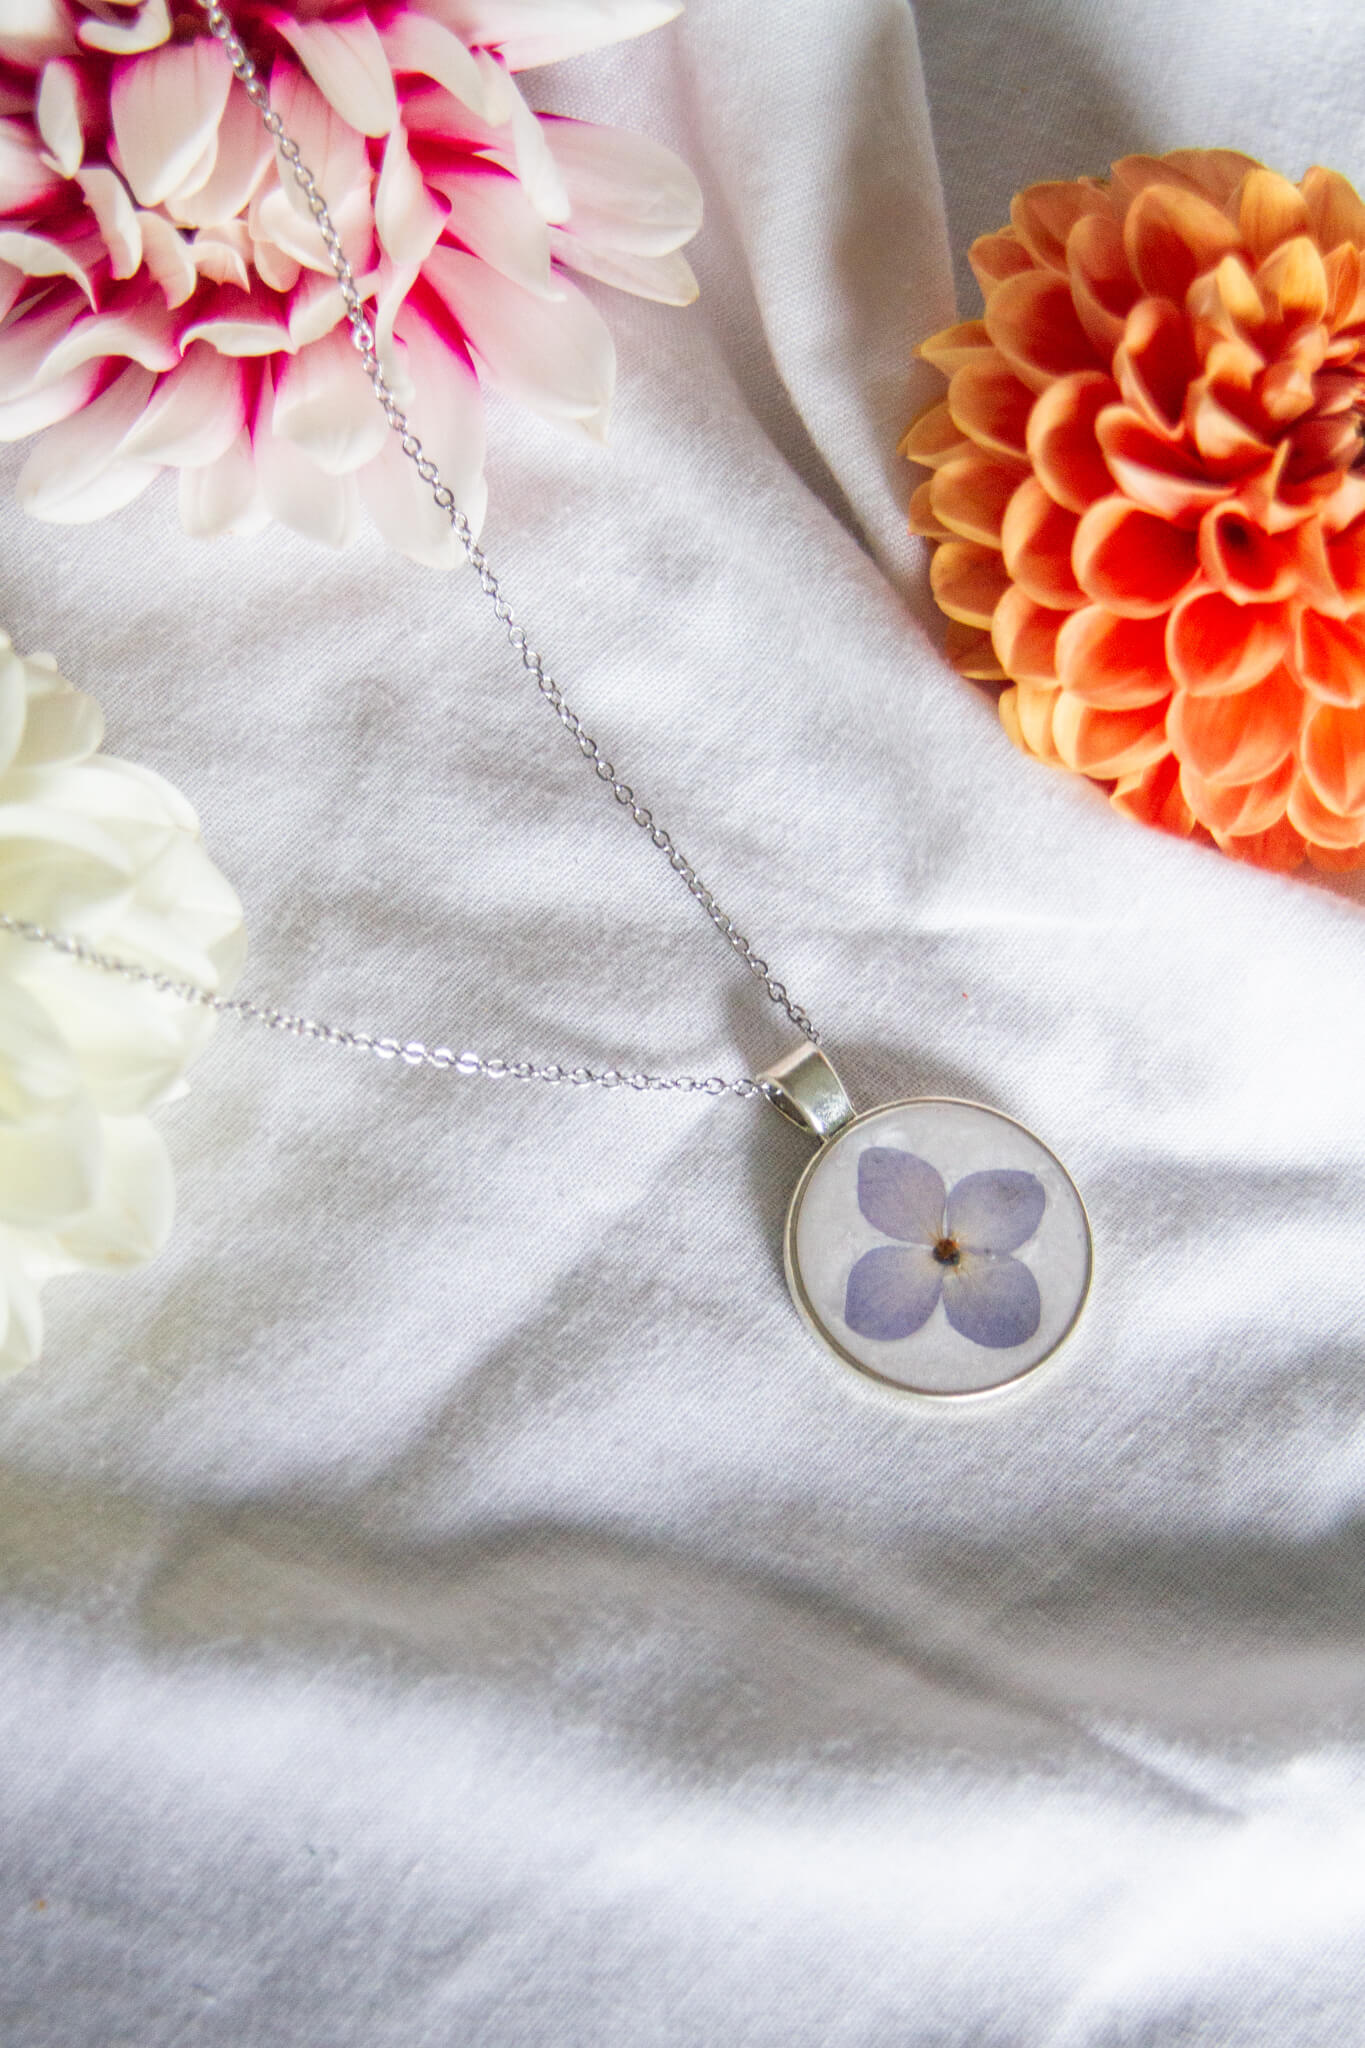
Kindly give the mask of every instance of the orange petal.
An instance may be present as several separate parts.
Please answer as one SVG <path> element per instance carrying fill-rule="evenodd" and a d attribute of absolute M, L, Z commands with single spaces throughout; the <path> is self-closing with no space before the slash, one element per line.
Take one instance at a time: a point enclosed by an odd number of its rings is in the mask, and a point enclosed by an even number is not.
<path fill-rule="evenodd" d="M 1216 696 L 1242 690 L 1266 677 L 1283 659 L 1290 645 L 1291 627 L 1288 608 L 1277 606 L 1236 605 L 1222 591 L 1199 591 L 1181 599 L 1171 612 L 1167 630 L 1167 654 L 1173 676 L 1185 691 L 1198 696 Z"/>
<path fill-rule="evenodd" d="M 976 359 L 990 350 L 991 344 L 984 322 L 976 320 L 958 323 L 937 333 L 920 343 L 916 353 L 950 375 L 963 364 Z"/>
<path fill-rule="evenodd" d="M 1146 291 L 1182 303 L 1191 283 L 1239 247 L 1239 232 L 1215 204 L 1201 194 L 1164 183 L 1146 186 L 1135 198 L 1124 221 L 1125 246 L 1132 269 Z"/>
<path fill-rule="evenodd" d="M 980 541 L 990 546 L 1000 546 L 1001 525 L 1008 505 L 1026 472 L 1023 466 L 975 450 L 937 470 L 930 481 L 934 515 L 943 526 L 967 539 Z"/>
<path fill-rule="evenodd" d="M 1310 845 L 1333 850 L 1353 849 L 1365 844 L 1365 813 L 1344 817 L 1323 803 L 1304 772 L 1300 772 L 1292 784 L 1286 810 L 1288 820 Z"/>
<path fill-rule="evenodd" d="M 1356 871 L 1365 866 L 1365 842 L 1360 847 L 1330 850 L 1309 844 L 1305 849 L 1308 858 L 1315 868 L 1325 872 L 1341 872 Z"/>
<path fill-rule="evenodd" d="M 1328 252 L 1343 243 L 1365 245 L 1365 205 L 1347 179 L 1341 173 L 1315 165 L 1306 174 L 1301 184 L 1312 231 L 1320 248 Z"/>
<path fill-rule="evenodd" d="M 1125 212 L 1142 192 L 1153 184 L 1196 194 L 1204 194 L 1204 185 L 1188 163 L 1180 160 L 1207 155 L 1204 151 L 1172 152 L 1163 156 L 1134 153 L 1113 162 L 1110 169 L 1111 185 L 1116 201 Z"/>
<path fill-rule="evenodd" d="M 1344 598 L 1358 603 L 1365 600 L 1365 519 L 1361 519 L 1325 544 L 1329 570 L 1335 585 Z"/>
<path fill-rule="evenodd" d="M 1098 443 L 1113 479 L 1133 502 L 1169 521 L 1193 522 L 1206 507 L 1230 495 L 1231 484 L 1209 479 L 1200 465 L 1172 440 L 1153 431 L 1146 421 L 1125 405 L 1106 407 L 1097 424 Z"/>
<path fill-rule="evenodd" d="M 1056 650 L 1057 676 L 1066 690 L 1080 701 L 1113 710 L 1143 707 L 1170 696 L 1172 684 L 1165 657 L 1165 621 L 1160 618 L 1132 618 L 1113 613 L 1099 606 L 1088 606 L 1068 617 L 1058 636 Z"/>
<path fill-rule="evenodd" d="M 1062 272 L 1067 268 L 1066 247 L 1069 233 L 1078 220 L 1092 213 L 1109 214 L 1109 200 L 1103 188 L 1087 180 L 1039 183 L 1017 192 L 1011 204 L 1011 222 L 1021 242 L 1030 250 L 1039 265 Z"/>
<path fill-rule="evenodd" d="M 1215 841 L 1226 854 L 1248 864 L 1276 872 L 1291 872 L 1301 864 L 1307 850 L 1302 837 L 1286 817 L 1266 832 L 1248 836 L 1214 834 Z"/>
<path fill-rule="evenodd" d="M 1365 619 L 1359 615 L 1346 619 L 1333 619 L 1306 607 L 1300 616 L 1296 638 L 1296 665 L 1303 684 L 1327 704 L 1349 707 L 1365 705 Z"/>
<path fill-rule="evenodd" d="M 1181 837 L 1189 837 L 1196 822 L 1181 789 L 1179 765 L 1174 756 L 1168 753 L 1144 769 L 1119 778 L 1110 796 L 1110 803 L 1118 810 L 1138 821 Z"/>
<path fill-rule="evenodd" d="M 968 259 L 984 297 L 992 286 L 1009 276 L 1033 267 L 1033 257 L 1008 228 L 976 238 L 969 248 Z"/>
<path fill-rule="evenodd" d="M 993 343 L 1026 385 L 1036 390 L 1043 390 L 1054 378 L 1078 369 L 1095 367 L 1096 352 L 1079 321 L 1066 280 L 1052 272 L 1033 270 L 1008 278 L 992 291 L 986 310 L 986 327 Z"/>
<path fill-rule="evenodd" d="M 1022 681 L 1002 693 L 998 707 L 1002 723 L 1011 739 L 1021 750 L 1053 765 L 1059 764 L 1060 759 L 1052 739 L 1052 722 L 1054 710 L 1061 694 L 1059 690 L 1042 687 Z"/>
<path fill-rule="evenodd" d="M 898 452 L 909 461 L 933 468 L 967 451 L 970 445 L 960 432 L 953 418 L 948 402 L 944 399 L 928 409 L 913 422 L 899 444 Z"/>
<path fill-rule="evenodd" d="M 1324 258 L 1329 292 L 1328 324 L 1334 334 L 1351 320 L 1361 288 L 1362 265 L 1360 248 L 1350 245 L 1340 245 Z"/>
<path fill-rule="evenodd" d="M 1030 477 L 1017 488 L 1005 513 L 1000 537 L 1005 563 L 1011 576 L 1040 604 L 1061 609 L 1075 608 L 1085 601 L 1072 571 L 1072 545 L 1077 527 L 1076 515 L 1055 504 L 1035 478 Z"/>
<path fill-rule="evenodd" d="M 1002 669 L 1013 680 L 1055 689 L 1057 683 L 1056 648 L 1059 630 L 1070 614 L 1039 604 L 1017 583 L 999 601 L 992 624 L 992 641 Z"/>
<path fill-rule="evenodd" d="M 1114 399 L 1117 390 L 1111 378 L 1099 371 L 1081 371 L 1056 381 L 1037 398 L 1028 421 L 1028 452 L 1037 475 L 1052 498 L 1077 514 L 1113 489 L 1113 481 L 1095 436 L 1095 422 L 1101 410 Z"/>
<path fill-rule="evenodd" d="M 1165 612 L 1193 579 L 1197 568 L 1197 537 L 1131 505 L 1125 497 L 1113 496 L 1095 503 L 1082 517 L 1072 549 L 1076 578 L 1088 597 L 1125 617 L 1146 617 Z"/>
<path fill-rule="evenodd" d="M 1347 706 L 1331 703 L 1321 705 L 1309 718 L 1303 734 L 1300 752 L 1303 772 L 1320 802 L 1339 816 L 1355 818 L 1365 833 L 1365 777 L 1365 706 Z"/>
<path fill-rule="evenodd" d="M 1215 784 L 1199 776 L 1187 763 L 1181 767 L 1181 785 L 1194 818 L 1208 830 L 1243 837 L 1268 831 L 1283 818 L 1288 795 L 1296 769 L 1292 752 L 1276 769 L 1254 782 L 1243 784 Z"/>
<path fill-rule="evenodd" d="M 959 673 L 972 680 L 998 682 L 1006 680 L 1004 672 L 994 653 L 990 635 L 982 629 L 967 626 L 949 619 L 945 636 L 945 653 Z"/>
<path fill-rule="evenodd" d="M 951 539 L 953 534 L 938 518 L 934 510 L 932 497 L 933 479 L 925 479 L 913 492 L 909 503 L 907 524 L 910 532 L 918 537 L 939 541 Z"/>
<path fill-rule="evenodd" d="M 1200 564 L 1207 579 L 1239 602 L 1270 602 L 1294 594 L 1301 580 L 1299 553 L 1294 536 L 1273 536 L 1249 519 L 1241 505 L 1235 502 L 1211 507 L 1200 523 L 1198 549 Z"/>
<path fill-rule="evenodd" d="M 999 358 L 977 359 L 958 370 L 952 378 L 947 401 L 959 429 L 978 444 L 997 453 L 1023 455 L 1027 445 L 1027 428 L 1034 395 Z"/>
<path fill-rule="evenodd" d="M 1258 262 L 1292 237 L 1308 233 L 1310 226 L 1309 208 L 1301 192 L 1283 176 L 1263 166 L 1259 166 L 1247 174 L 1240 191 L 1237 213 L 1241 239 Z"/>
<path fill-rule="evenodd" d="M 1197 279 L 1186 293 L 1186 309 L 1195 326 L 1195 346 L 1202 355 L 1213 340 L 1220 338 L 1246 348 L 1266 325 L 1266 310 L 1253 278 L 1239 257 L 1229 254 L 1210 272 Z M 1260 358 L 1253 355 L 1253 363 L 1259 364 Z"/>
<path fill-rule="evenodd" d="M 955 539 L 938 547 L 930 565 L 930 584 L 939 607 L 950 617 L 968 625 L 989 627 L 996 603 L 1010 584 L 999 551 L 967 541 Z"/>
<path fill-rule="evenodd" d="M 1224 207 L 1248 174 L 1260 167 L 1255 159 L 1241 152 L 1229 149 L 1180 149 L 1164 153 L 1161 160 L 1164 166 L 1183 173 L 1220 207 Z"/>
<path fill-rule="evenodd" d="M 1052 716 L 1053 742 L 1067 767 L 1096 778 L 1126 776 L 1153 765 L 1168 752 L 1165 700 L 1145 707 L 1119 711 L 1091 706 L 1062 690 Z"/>
<path fill-rule="evenodd" d="M 1280 317 L 1288 324 L 1321 321 L 1326 313 L 1329 297 L 1327 278 L 1322 256 L 1314 241 L 1307 234 L 1300 234 L 1273 252 L 1256 271 L 1256 283 L 1263 300 L 1277 309 Z"/>
<path fill-rule="evenodd" d="M 1080 219 L 1067 240 L 1067 266 L 1073 302 L 1079 320 L 1100 358 L 1108 361 L 1121 337 L 1128 312 L 1140 294 L 1126 257 L 1121 229 L 1109 215 L 1095 214 Z"/>
<path fill-rule="evenodd" d="M 1241 415 L 1229 400 L 1237 396 L 1235 392 L 1215 389 L 1207 379 L 1199 379 L 1191 386 L 1187 401 L 1185 424 L 1201 459 L 1213 472 L 1234 477 L 1267 457 L 1271 445 Z"/>
<path fill-rule="evenodd" d="M 1298 681 L 1283 665 L 1261 682 L 1231 696 L 1211 697 L 1178 692 L 1172 702 L 1169 720 L 1171 742 L 1182 763 L 1207 781 L 1245 784 L 1269 775 L 1295 747 L 1301 726 L 1304 700 Z"/>
<path fill-rule="evenodd" d="M 1188 324 L 1182 312 L 1165 300 L 1146 297 L 1135 304 L 1126 317 L 1123 342 L 1115 354 L 1115 374 L 1124 397 L 1158 431 L 1174 435 L 1182 422 L 1188 389 L 1197 367 Z"/>

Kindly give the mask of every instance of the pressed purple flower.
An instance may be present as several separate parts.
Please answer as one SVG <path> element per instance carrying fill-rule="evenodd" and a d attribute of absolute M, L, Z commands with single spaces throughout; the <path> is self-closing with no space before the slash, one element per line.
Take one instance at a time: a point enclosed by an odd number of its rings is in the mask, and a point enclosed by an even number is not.
<path fill-rule="evenodd" d="M 1039 1228 L 1047 1198 L 1042 1184 L 1034 1174 L 1018 1169 L 991 1169 L 967 1174 L 949 1190 L 931 1163 L 900 1148 L 870 1146 L 858 1161 L 858 1205 L 865 1219 L 895 1243 L 875 1247 L 856 1260 L 847 1283 L 844 1320 L 854 1334 L 882 1342 L 910 1336 L 926 1324 L 941 1298 L 948 1323 L 969 1341 L 986 1348 L 1008 1348 L 1027 1341 L 1040 1326 L 1041 1304 L 1036 1278 L 1027 1266 L 1011 1256 Z"/>

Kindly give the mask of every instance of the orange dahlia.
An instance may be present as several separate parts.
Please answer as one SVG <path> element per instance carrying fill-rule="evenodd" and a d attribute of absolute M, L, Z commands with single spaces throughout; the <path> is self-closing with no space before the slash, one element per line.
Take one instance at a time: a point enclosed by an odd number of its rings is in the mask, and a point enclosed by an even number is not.
<path fill-rule="evenodd" d="M 966 676 L 1005 683 L 1001 721 L 1025 751 L 1101 782 L 1122 811 L 1268 867 L 1365 867 L 1365 205 L 1342 175 L 1315 167 L 1297 185 L 1235 151 L 1211 150 L 1125 158 L 1107 178 L 1032 185 L 1014 198 L 1010 226 L 977 240 L 970 257 L 985 298 L 984 317 L 945 329 L 920 350 L 950 378 L 947 396 L 913 424 L 901 452 L 933 473 L 912 498 L 911 529 L 933 540 L 932 590 L 950 620 L 949 651 Z"/>

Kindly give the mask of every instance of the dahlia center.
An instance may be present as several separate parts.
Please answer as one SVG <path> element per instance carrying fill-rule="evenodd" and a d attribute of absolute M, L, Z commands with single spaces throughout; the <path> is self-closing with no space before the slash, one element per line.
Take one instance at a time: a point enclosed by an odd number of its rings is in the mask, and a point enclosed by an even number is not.
<path fill-rule="evenodd" d="M 938 1238 L 932 1249 L 932 1255 L 937 1262 L 944 1266 L 955 1267 L 961 1263 L 961 1250 L 956 1240 L 948 1235 Z"/>

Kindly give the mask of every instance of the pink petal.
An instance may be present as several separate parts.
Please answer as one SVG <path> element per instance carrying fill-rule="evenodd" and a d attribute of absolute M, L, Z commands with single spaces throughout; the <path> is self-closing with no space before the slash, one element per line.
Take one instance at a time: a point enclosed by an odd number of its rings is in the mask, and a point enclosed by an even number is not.
<path fill-rule="evenodd" d="M 233 78 L 225 55 L 214 40 L 198 37 L 186 43 L 164 46 L 116 65 L 111 94 L 111 111 L 118 164 L 142 206 L 156 206 L 177 189 L 201 161 L 207 146 L 214 142 Z"/>
<path fill-rule="evenodd" d="M 583 121 L 542 117 L 540 126 L 564 181 L 571 207 L 567 231 L 598 248 L 645 256 L 662 256 L 677 250 L 697 233 L 702 221 L 702 195 L 694 175 L 675 153 L 644 136 Z"/>
<path fill-rule="evenodd" d="M 197 285 L 198 274 L 188 246 L 176 228 L 160 214 L 144 210 L 138 216 L 144 267 L 161 291 L 168 307 L 176 307 L 189 298 Z"/>
<path fill-rule="evenodd" d="M 411 157 L 403 127 L 399 121 L 388 136 L 382 166 L 374 197 L 375 227 L 381 247 L 397 264 L 419 266 L 439 238 L 446 221 L 446 211 L 432 194 Z"/>
<path fill-rule="evenodd" d="M 267 172 L 273 155 L 270 139 L 246 94 L 234 88 L 230 91 L 217 131 L 217 146 L 211 173 L 190 192 L 174 194 L 169 208 L 177 219 L 190 226 L 215 225 L 233 220 L 244 210 Z"/>
<path fill-rule="evenodd" d="M 614 386 L 615 360 L 611 335 L 592 305 L 573 287 L 561 280 L 563 298 L 553 301 L 536 299 L 471 255 L 437 247 L 422 272 L 455 317 L 495 384 L 549 419 L 580 421 L 592 431 L 602 431 Z"/>
<path fill-rule="evenodd" d="M 252 261 L 262 283 L 274 292 L 289 293 L 294 289 L 302 273 L 302 265 L 272 242 L 252 240 L 251 245 Z"/>
<path fill-rule="evenodd" d="M 533 206 L 547 222 L 559 224 L 568 219 L 570 204 L 564 181 L 551 154 L 539 120 L 521 94 L 510 74 L 485 50 L 477 57 L 488 98 L 491 119 L 497 124 L 500 116 L 509 123 L 514 167 Z"/>
<path fill-rule="evenodd" d="M 487 264 L 540 298 L 556 297 L 557 289 L 551 273 L 549 230 L 516 178 L 496 165 L 471 162 L 450 173 L 431 172 L 430 181 L 449 204 L 449 217 L 445 225 L 448 238 L 457 239 Z"/>
<path fill-rule="evenodd" d="M 112 53 L 129 55 L 149 50 L 166 42 L 172 32 L 166 0 L 146 0 L 128 25 L 115 24 L 95 18 L 83 20 L 78 31 L 80 42 L 87 47 Z"/>
<path fill-rule="evenodd" d="M 468 49 L 451 30 L 426 15 L 404 9 L 381 34 L 388 60 L 394 72 L 418 74 L 432 79 L 474 113 L 482 117 L 486 111 L 486 96 L 480 70 Z"/>
<path fill-rule="evenodd" d="M 388 133 L 398 118 L 397 98 L 384 47 L 372 22 L 362 13 L 342 21 L 311 20 L 301 21 L 280 9 L 269 17 L 280 36 L 293 48 L 320 91 L 348 125 L 362 135 L 379 136 Z"/>
<path fill-rule="evenodd" d="M 78 293 L 74 289 L 66 293 L 53 294 L 36 309 L 0 326 L 0 402 L 25 394 L 38 378 L 46 358 L 67 331 L 81 303 Z"/>
<path fill-rule="evenodd" d="M 16 501 L 33 517 L 50 522 L 85 523 L 122 508 L 157 475 L 157 464 L 117 460 L 124 437 L 143 409 L 153 384 L 151 373 L 139 366 L 130 366 L 91 404 L 46 432 L 37 443 L 20 472 L 16 485 Z"/>
<path fill-rule="evenodd" d="M 179 509 L 183 530 L 196 537 L 259 531 L 269 520 L 261 496 L 249 434 L 243 428 L 217 462 L 201 467 L 181 469 L 179 481 Z"/>
<path fill-rule="evenodd" d="M 442 16 L 467 44 L 497 47 L 514 71 L 555 62 L 639 35 L 673 20 L 682 10 L 682 0 L 556 0 L 549 6 L 542 0 L 442 0 Z"/>
<path fill-rule="evenodd" d="M 261 291 L 248 295 L 230 287 L 219 289 L 207 311 L 180 333 L 181 348 L 200 338 L 211 342 L 220 352 L 235 356 L 258 356 L 291 351 L 293 346 L 283 314 L 274 296 Z"/>
<path fill-rule="evenodd" d="M 84 158 L 85 97 L 81 69 L 69 59 L 55 59 L 45 65 L 41 76 L 36 104 L 37 126 L 45 147 L 65 177 L 72 176 Z"/>
<path fill-rule="evenodd" d="M 292 348 L 302 348 L 332 330 L 345 316 L 345 305 L 336 281 L 306 274 L 290 293 L 289 316 L 289 335 Z M 361 289 L 365 290 L 365 280 L 361 279 Z"/>
<path fill-rule="evenodd" d="M 389 433 L 386 417 L 374 397 L 347 328 L 340 328 L 291 357 L 277 371 L 272 431 L 304 451 L 320 470 L 331 476 L 345 475 L 374 458 Z"/>
<path fill-rule="evenodd" d="M 397 345 L 402 354 L 402 378 L 414 393 L 408 408 L 416 432 L 476 534 L 482 522 L 487 497 L 483 474 L 485 422 L 477 381 L 467 359 L 453 351 L 437 331 L 409 307 L 401 315 Z M 463 558 L 448 521 L 391 435 L 379 457 L 361 472 L 360 485 L 367 509 L 384 539 L 414 560 L 443 569 Z"/>
<path fill-rule="evenodd" d="M 44 385 L 66 375 L 70 370 L 97 357 L 123 356 L 154 372 L 169 369 L 180 358 L 170 318 L 160 300 L 142 299 L 127 289 L 119 301 L 111 300 L 106 311 L 96 314 L 83 314 L 73 322 L 68 313 L 63 332 L 46 353 L 36 376 Z"/>
<path fill-rule="evenodd" d="M 17 66 L 40 68 L 47 57 L 70 52 L 74 46 L 65 10 L 54 0 L 4 0 L 3 37 L 6 57 Z"/>
<path fill-rule="evenodd" d="M 99 364 L 87 364 L 56 383 L 44 386 L 23 396 L 0 404 L 0 441 L 11 442 L 24 439 L 68 417 L 87 403 L 99 384 L 101 373 Z"/>
<path fill-rule="evenodd" d="M 677 306 L 690 305 L 699 295 L 699 286 L 690 265 L 679 251 L 659 257 L 638 256 L 594 248 L 563 229 L 550 229 L 551 252 L 556 261 L 594 279 L 644 299 Z"/>
<path fill-rule="evenodd" d="M 205 466 L 217 461 L 232 446 L 245 421 L 244 376 L 239 363 L 201 342 L 191 346 L 177 368 L 159 378 L 143 412 L 126 436 L 120 457 L 185 467 Z"/>
<path fill-rule="evenodd" d="M 92 308 L 96 301 L 88 274 L 69 249 L 40 235 L 21 231 L 0 229 L 0 260 L 20 270 L 28 277 L 48 277 L 65 276 L 77 283 Z"/>
<path fill-rule="evenodd" d="M 60 176 L 44 163 L 27 123 L 11 119 L 0 119 L 0 214 L 22 214 L 60 191 Z"/>
<path fill-rule="evenodd" d="M 92 165 L 76 173 L 77 180 L 96 221 L 110 257 L 112 275 L 117 279 L 125 279 L 134 275 L 141 266 L 143 254 L 139 219 L 121 179 L 108 166 Z"/>
<path fill-rule="evenodd" d="M 192 253 L 197 273 L 202 280 L 235 287 L 243 294 L 250 293 L 252 286 L 251 270 L 253 247 L 245 222 L 229 222 L 215 229 L 200 230 L 193 239 Z"/>

